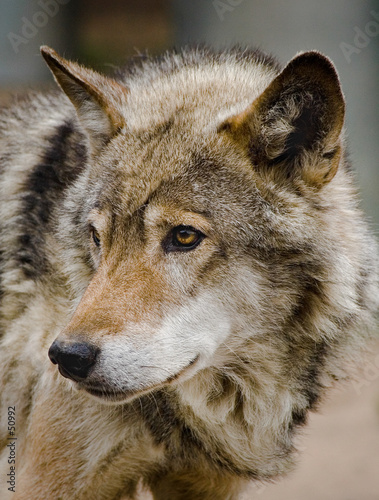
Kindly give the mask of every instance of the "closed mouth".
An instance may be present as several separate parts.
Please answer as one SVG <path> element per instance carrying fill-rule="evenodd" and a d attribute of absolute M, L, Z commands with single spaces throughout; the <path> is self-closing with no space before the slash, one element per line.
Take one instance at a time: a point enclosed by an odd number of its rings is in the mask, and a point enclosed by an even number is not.
<path fill-rule="evenodd" d="M 134 391 L 120 391 L 109 388 L 105 389 L 100 386 L 95 387 L 89 386 L 81 385 L 81 389 L 82 388 L 91 395 L 96 397 L 100 399 L 105 399 L 105 400 L 117 402 L 118 401 L 124 401 L 130 398 L 134 395 Z"/>
<path fill-rule="evenodd" d="M 199 354 L 178 372 L 170 376 L 164 381 L 141 389 L 131 390 L 124 390 L 114 389 L 108 386 L 103 386 L 100 384 L 93 384 L 82 382 L 78 384 L 80 388 L 84 390 L 94 397 L 111 402 L 124 402 L 138 396 L 159 388 L 176 380 L 180 377 L 191 367 L 199 360 Z"/>

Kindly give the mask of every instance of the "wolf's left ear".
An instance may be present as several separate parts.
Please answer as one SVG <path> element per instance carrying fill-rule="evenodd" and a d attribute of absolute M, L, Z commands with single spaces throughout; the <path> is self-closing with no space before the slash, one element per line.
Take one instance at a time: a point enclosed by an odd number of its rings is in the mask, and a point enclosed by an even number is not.
<path fill-rule="evenodd" d="M 61 57 L 52 49 L 46 46 L 41 46 L 41 52 L 56 80 L 76 108 L 78 116 L 87 132 L 90 138 L 91 144 L 96 153 L 103 145 L 123 127 L 124 123 L 122 113 L 122 107 L 126 101 L 127 89 L 116 81 Z"/>
<path fill-rule="evenodd" d="M 338 77 L 334 67 L 329 59 L 317 52 L 306 52 L 295 57 L 252 104 L 240 114 L 231 117 L 221 124 L 218 131 L 226 133 L 247 151 L 257 169 L 269 173 L 278 181 L 299 178 L 310 185 L 319 189 L 333 178 L 338 168 L 341 152 L 341 131 L 343 126 L 345 105 Z"/>

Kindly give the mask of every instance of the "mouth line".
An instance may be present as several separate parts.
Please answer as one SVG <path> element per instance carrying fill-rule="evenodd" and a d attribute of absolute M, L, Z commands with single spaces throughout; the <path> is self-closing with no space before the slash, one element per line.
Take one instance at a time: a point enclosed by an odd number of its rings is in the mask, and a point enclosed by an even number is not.
<path fill-rule="evenodd" d="M 168 377 L 164 381 L 141 389 L 133 390 L 115 390 L 111 388 L 101 388 L 101 386 L 94 387 L 94 386 L 83 383 L 78 383 L 79 387 L 98 399 L 105 400 L 111 402 L 119 402 L 124 401 L 124 402 L 133 398 L 147 393 L 171 383 L 178 379 L 178 378 L 198 361 L 200 355 L 198 355 L 178 372 Z"/>
<path fill-rule="evenodd" d="M 168 383 L 170 383 L 178 379 L 180 376 L 197 362 L 200 356 L 198 353 L 195 358 L 190 361 L 187 365 L 178 372 L 173 375 L 169 376 L 163 383 L 163 384 Z"/>
<path fill-rule="evenodd" d="M 90 386 L 81 385 L 79 386 L 91 395 L 99 399 L 107 400 L 116 402 L 125 400 L 134 395 L 133 391 L 128 392 L 124 391 L 117 391 L 109 389 L 108 390 L 104 389 L 95 388 Z"/>

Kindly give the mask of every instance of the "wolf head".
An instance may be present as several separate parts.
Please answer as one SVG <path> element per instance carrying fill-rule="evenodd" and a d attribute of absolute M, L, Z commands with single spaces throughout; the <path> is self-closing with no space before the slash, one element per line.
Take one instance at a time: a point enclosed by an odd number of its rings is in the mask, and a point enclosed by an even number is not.
<path fill-rule="evenodd" d="M 353 195 L 344 164 L 341 132 L 344 120 L 344 101 L 336 71 L 328 59 L 315 51 L 298 55 L 280 72 L 275 65 L 258 57 L 242 59 L 231 53 L 225 57 L 173 56 L 171 61 L 139 70 L 125 82 L 108 78 L 60 57 L 51 49 L 43 46 L 42 53 L 56 79 L 73 104 L 90 149 L 90 157 L 84 173 L 68 193 L 57 232 L 66 251 L 70 280 L 81 298 L 71 320 L 50 348 L 49 355 L 63 375 L 74 380 L 77 386 L 104 401 L 122 402 L 168 384 L 183 384 L 205 370 L 228 372 L 233 366 L 250 367 L 253 372 L 275 373 L 278 386 L 291 378 L 294 385 L 318 364 L 314 356 L 324 357 L 326 346 L 340 341 L 341 332 L 355 327 L 367 305 L 368 292 L 362 284 L 362 247 L 366 235 L 353 208 Z M 293 363 L 293 375 L 288 375 L 288 365 Z"/>

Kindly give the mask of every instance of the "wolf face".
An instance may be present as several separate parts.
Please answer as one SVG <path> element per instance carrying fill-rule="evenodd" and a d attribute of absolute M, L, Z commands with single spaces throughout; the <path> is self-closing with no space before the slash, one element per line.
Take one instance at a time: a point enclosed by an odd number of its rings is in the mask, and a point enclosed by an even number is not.
<path fill-rule="evenodd" d="M 50 357 L 64 375 L 74 380 L 78 387 L 106 401 L 123 401 L 164 385 L 186 381 L 204 368 L 221 367 L 233 347 L 239 349 L 248 340 L 282 330 L 284 325 L 299 321 L 293 311 L 302 307 L 308 311 L 302 321 L 313 323 L 306 335 L 316 341 L 333 338 L 337 326 L 322 314 L 323 300 L 332 303 L 342 321 L 354 314 L 356 297 L 345 297 L 340 305 L 334 304 L 344 295 L 328 282 L 328 267 L 338 268 L 338 258 L 331 257 L 328 247 L 330 238 L 323 216 L 332 190 L 329 185 L 337 173 L 341 161 L 344 102 L 335 70 L 327 59 L 314 51 L 297 56 L 276 77 L 274 67 L 258 64 L 249 71 L 240 67 L 241 83 L 221 68 L 182 70 L 182 74 L 170 76 L 171 82 L 163 75 L 145 88 L 130 88 L 61 58 L 49 48 L 41 50 L 55 77 L 73 103 L 90 141 L 91 164 L 74 195 L 79 199 L 69 209 L 80 219 L 82 243 L 92 267 L 91 279 L 71 321 L 50 348 Z M 70 241 L 66 226 L 60 232 Z M 340 289 L 345 278 L 338 277 Z"/>
<path fill-rule="evenodd" d="M 216 186 L 220 167 L 225 169 L 224 177 L 227 182 L 228 170 L 212 163 L 205 152 L 197 161 L 190 144 L 178 149 L 176 133 L 170 138 L 167 131 L 162 145 L 148 146 L 142 156 L 144 163 L 137 166 L 144 172 L 136 178 L 128 165 L 136 165 L 143 149 L 141 141 L 131 138 L 119 137 L 117 151 L 128 151 L 120 157 L 106 158 L 114 167 L 115 178 L 103 180 L 101 175 L 93 181 L 97 193 L 94 197 L 85 220 L 88 227 L 83 227 L 93 268 L 94 275 L 70 323 L 61 335 L 50 352 L 59 364 L 59 348 L 67 359 L 75 355 L 68 350 L 71 344 L 75 351 L 83 343 L 93 345 L 97 352 L 96 358 L 89 354 L 94 364 L 86 367 L 91 369 L 85 380 L 77 380 L 87 391 L 112 399 L 126 398 L 169 382 L 192 376 L 195 372 L 216 362 L 218 349 L 232 333 L 231 311 L 238 307 L 236 301 L 249 301 L 238 283 L 233 285 L 231 277 L 225 282 L 233 266 L 227 256 L 231 245 L 241 252 L 248 242 L 248 237 L 237 228 L 245 216 L 241 207 L 236 203 L 237 193 L 227 193 L 230 203 L 227 208 L 214 206 L 208 201 L 211 194 L 225 198 L 225 185 Z M 241 171 L 229 175 L 231 182 L 251 185 L 248 175 Z M 257 292 L 259 276 L 250 271 L 251 283 L 241 285 Z M 240 220 L 235 228 L 229 228 L 228 220 L 239 216 Z M 257 198 L 257 192 L 249 187 L 246 191 L 245 197 Z M 207 179 L 202 179 L 198 173 L 199 168 L 207 168 Z M 170 158 L 166 151 L 176 146 L 176 158 Z M 162 175 L 159 165 L 167 164 L 167 172 Z M 224 288 L 233 286 L 235 297 Z"/>

